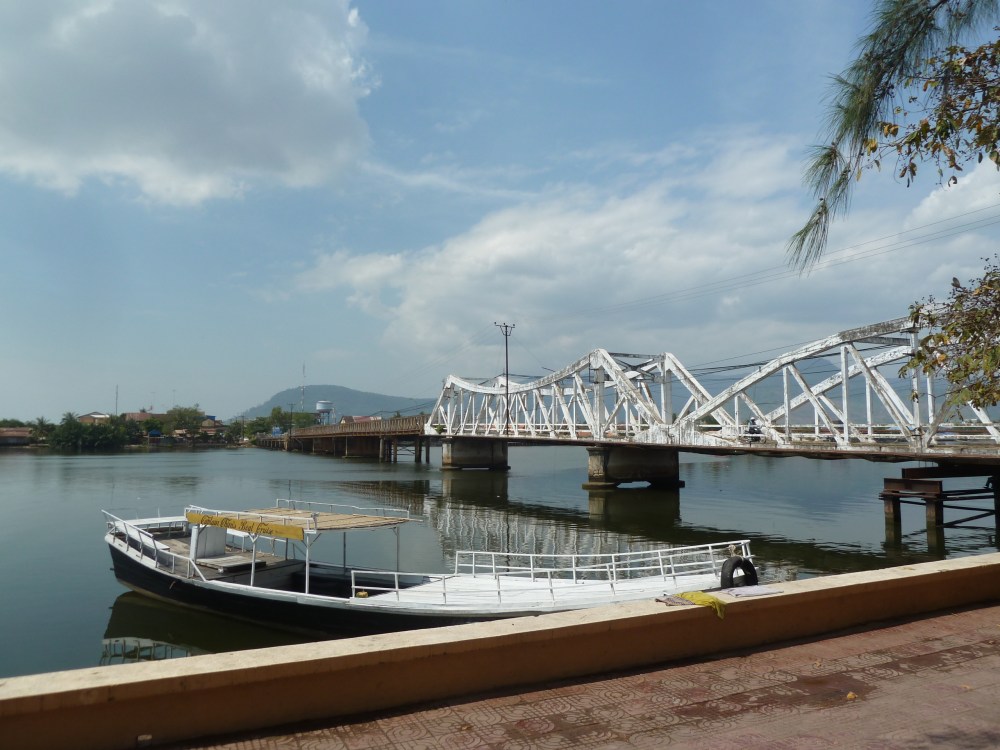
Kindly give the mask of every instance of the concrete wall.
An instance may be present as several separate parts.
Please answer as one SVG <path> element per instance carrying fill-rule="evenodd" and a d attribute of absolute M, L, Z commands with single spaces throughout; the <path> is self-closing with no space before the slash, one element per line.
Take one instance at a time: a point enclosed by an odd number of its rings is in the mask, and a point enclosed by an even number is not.
<path fill-rule="evenodd" d="M 724 620 L 706 606 L 673 607 L 651 601 L 546 616 L 159 662 L 78 670 L 0 680 L 0 737 L 6 748 L 127 748 L 314 719 L 344 716 L 477 692 L 666 662 L 827 633 L 848 627 L 1000 599 L 1000 553 L 896 568 L 774 584 L 782 593 L 741 599 L 719 594 L 726 603 Z"/>

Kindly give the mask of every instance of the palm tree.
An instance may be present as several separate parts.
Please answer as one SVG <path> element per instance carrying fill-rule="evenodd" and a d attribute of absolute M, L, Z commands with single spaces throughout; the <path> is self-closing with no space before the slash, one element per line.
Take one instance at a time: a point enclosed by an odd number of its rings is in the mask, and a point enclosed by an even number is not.
<path fill-rule="evenodd" d="M 32 439 L 36 442 L 44 442 L 56 427 L 44 417 L 39 417 L 30 423 Z"/>

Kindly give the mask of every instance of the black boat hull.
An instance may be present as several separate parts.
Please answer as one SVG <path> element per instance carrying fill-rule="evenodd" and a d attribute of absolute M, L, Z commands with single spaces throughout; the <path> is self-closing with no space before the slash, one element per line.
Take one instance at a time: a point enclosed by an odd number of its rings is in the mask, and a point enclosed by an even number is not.
<path fill-rule="evenodd" d="M 347 601 L 341 606 L 326 606 L 273 599 L 208 587 L 148 567 L 111 545 L 110 549 L 116 578 L 127 587 L 145 595 L 191 607 L 255 622 L 271 624 L 301 632 L 345 636 L 391 632 L 452 625 L 499 618 L 495 617 L 472 618 L 388 613 L 351 606 Z"/>

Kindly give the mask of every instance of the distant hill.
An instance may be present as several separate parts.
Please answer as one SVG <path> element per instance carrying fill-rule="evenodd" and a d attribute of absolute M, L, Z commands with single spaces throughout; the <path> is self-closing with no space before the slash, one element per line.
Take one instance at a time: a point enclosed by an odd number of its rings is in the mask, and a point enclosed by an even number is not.
<path fill-rule="evenodd" d="M 276 406 L 287 412 L 288 410 L 314 412 L 317 401 L 331 401 L 335 412 L 335 419 L 345 416 L 361 416 L 380 415 L 386 417 L 393 416 L 397 411 L 404 416 L 430 412 L 436 400 L 436 396 L 421 399 L 400 397 L 358 391 L 337 385 L 310 385 L 303 388 L 292 388 L 277 393 L 266 402 L 247 410 L 246 415 L 248 419 L 269 415 Z"/>

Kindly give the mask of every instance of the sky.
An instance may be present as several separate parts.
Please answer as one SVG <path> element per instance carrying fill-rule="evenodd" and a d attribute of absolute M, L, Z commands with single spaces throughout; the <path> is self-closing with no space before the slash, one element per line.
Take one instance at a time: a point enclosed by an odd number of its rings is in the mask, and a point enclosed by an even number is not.
<path fill-rule="evenodd" d="M 508 341 L 510 373 L 528 378 L 560 369 L 592 350 L 676 354 L 687 366 L 760 360 L 845 329 L 905 315 L 914 300 L 946 296 L 952 277 L 974 279 L 999 246 L 1000 178 L 993 167 L 970 168 L 950 189 L 938 185 L 930 167 L 908 188 L 887 171 L 860 180 L 849 217 L 833 225 L 826 262 L 804 276 L 788 270 L 785 246 L 813 205 L 801 179 L 809 146 L 822 140 L 831 77 L 847 65 L 872 11 L 868 0 L 685 3 L 669 1 L 331 0 L 0 0 L 0 350 L 3 354 L 0 418 L 60 420 L 64 413 L 155 411 L 195 404 L 221 419 L 236 417 L 284 389 L 328 383 L 374 393 L 435 399 L 449 373 L 483 379 L 505 371 L 503 322 L 514 326 Z"/>

